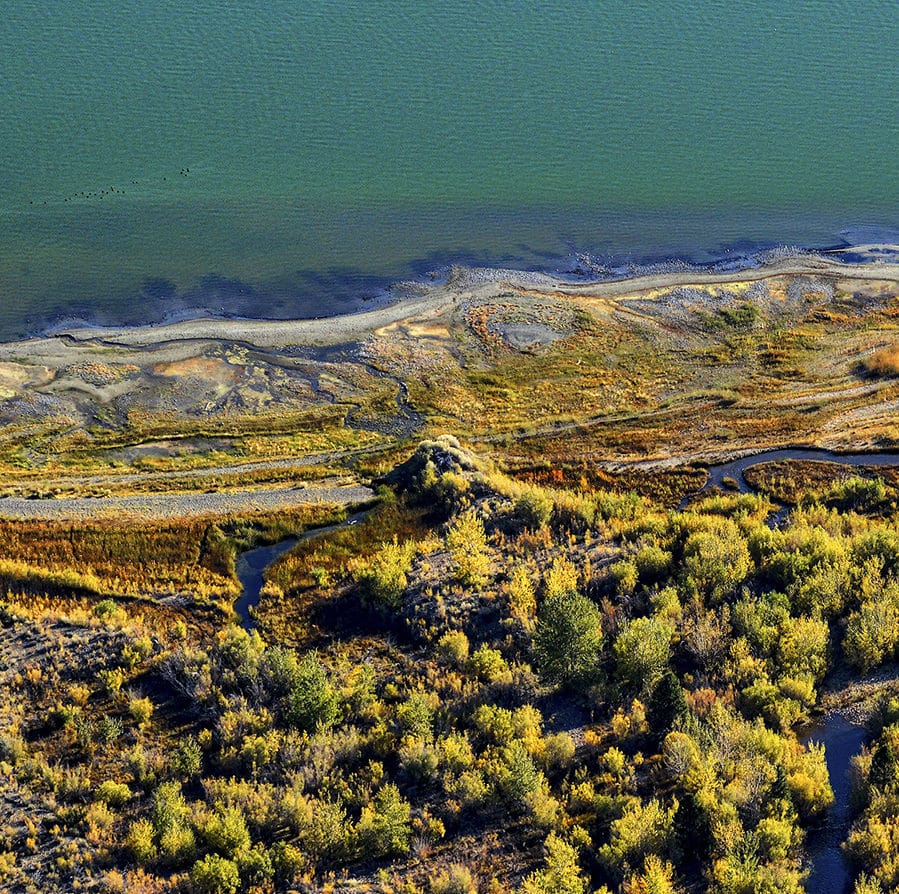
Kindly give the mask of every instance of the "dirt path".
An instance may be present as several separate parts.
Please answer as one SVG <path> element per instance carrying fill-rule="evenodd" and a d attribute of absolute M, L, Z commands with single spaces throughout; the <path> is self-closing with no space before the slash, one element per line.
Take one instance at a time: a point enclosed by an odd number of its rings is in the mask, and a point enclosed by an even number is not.
<path fill-rule="evenodd" d="M 54 499 L 28 499 L 12 498 L 0 499 L 0 517 L 25 520 L 80 521 L 99 518 L 126 517 L 159 520 L 214 515 L 243 514 L 274 511 L 310 504 L 330 503 L 345 505 L 361 503 L 373 498 L 373 490 L 361 485 L 317 485 L 250 491 L 211 493 L 159 494 L 116 497 Z"/>

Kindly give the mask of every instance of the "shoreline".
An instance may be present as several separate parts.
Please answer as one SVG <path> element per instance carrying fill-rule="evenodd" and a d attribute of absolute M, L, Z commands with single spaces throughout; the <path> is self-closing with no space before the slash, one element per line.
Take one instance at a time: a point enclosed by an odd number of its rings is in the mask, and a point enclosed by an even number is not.
<path fill-rule="evenodd" d="M 199 317 L 178 321 L 115 327 L 97 326 L 54 327 L 45 333 L 0 343 L 0 359 L 5 358 L 18 346 L 52 342 L 75 350 L 82 345 L 144 349 L 194 341 L 234 341 L 248 343 L 261 348 L 276 348 L 294 345 L 325 346 L 357 341 L 388 326 L 437 315 L 468 294 L 480 297 L 508 290 L 552 292 L 569 298 L 610 299 L 638 296 L 642 293 L 666 289 L 754 282 L 780 276 L 804 275 L 846 279 L 899 281 L 899 247 L 870 245 L 805 253 L 800 251 L 769 259 L 765 264 L 718 271 L 713 266 L 656 270 L 625 277 L 592 279 L 566 277 L 559 273 L 495 268 L 457 266 L 450 268 L 444 283 L 398 282 L 388 292 L 405 288 L 407 292 L 373 309 L 315 318 L 287 319 Z M 834 257 L 840 254 L 857 254 L 863 250 L 866 258 L 861 261 L 844 261 Z M 896 259 L 892 262 L 878 258 L 878 251 Z"/>

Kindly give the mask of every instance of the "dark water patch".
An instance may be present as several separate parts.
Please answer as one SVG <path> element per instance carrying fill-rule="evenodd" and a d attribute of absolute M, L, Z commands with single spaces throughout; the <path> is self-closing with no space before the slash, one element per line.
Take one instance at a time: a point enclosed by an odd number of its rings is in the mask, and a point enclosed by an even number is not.
<path fill-rule="evenodd" d="M 299 538 L 293 537 L 271 545 L 259 547 L 242 553 L 237 557 L 236 574 L 242 586 L 242 595 L 234 602 L 234 609 L 244 629 L 249 630 L 255 629 L 256 621 L 253 615 L 253 610 L 258 605 L 262 588 L 264 584 L 264 573 L 266 568 L 282 555 L 287 552 L 299 542 Z"/>
<path fill-rule="evenodd" d="M 276 543 L 247 550 L 238 555 L 236 563 L 236 574 L 242 586 L 242 592 L 233 606 L 243 628 L 249 631 L 258 627 L 253 611 L 259 602 L 266 569 L 282 556 L 300 543 L 323 536 L 346 527 L 358 524 L 367 514 L 367 510 L 347 517 L 344 521 L 329 525 L 312 529 L 300 535 L 290 537 Z"/>
<path fill-rule="evenodd" d="M 819 723 L 805 730 L 802 739 L 804 745 L 812 742 L 824 745 L 827 768 L 835 799 L 833 806 L 828 810 L 822 825 L 809 831 L 806 838 L 806 851 L 811 869 L 805 889 L 816 894 L 849 894 L 853 887 L 853 870 L 842 849 L 842 844 L 847 838 L 852 819 L 850 800 L 851 787 L 849 774 L 852 758 L 860 752 L 868 737 L 864 728 L 851 723 L 840 713 L 831 713 Z"/>

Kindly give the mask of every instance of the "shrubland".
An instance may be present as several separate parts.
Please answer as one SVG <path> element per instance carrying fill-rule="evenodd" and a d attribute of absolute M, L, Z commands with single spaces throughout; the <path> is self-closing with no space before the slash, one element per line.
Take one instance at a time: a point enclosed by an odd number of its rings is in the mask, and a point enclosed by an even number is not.
<path fill-rule="evenodd" d="M 799 502 L 787 525 L 768 527 L 774 506 L 760 495 L 701 495 L 679 512 L 640 494 L 517 479 L 447 437 L 425 442 L 387 476 L 379 505 L 362 521 L 306 542 L 271 568 L 258 610 L 259 630 L 148 626 L 138 606 L 97 599 L 70 610 L 8 599 L 2 613 L 4 656 L 16 647 L 21 659 L 2 668 L 9 698 L 0 718 L 0 768 L 7 817 L 0 872 L 9 891 L 63 890 L 243 892 L 367 890 L 464 894 L 708 891 L 730 894 L 803 891 L 805 841 L 833 801 L 822 748 L 803 744 L 796 731 L 820 706 L 822 687 L 835 673 L 861 673 L 895 659 L 899 648 L 899 540 L 890 508 L 881 502 L 846 505 L 813 495 Z M 885 703 L 873 747 L 857 763 L 859 818 L 847 846 L 866 874 L 858 892 L 896 887 L 895 792 L 899 710 Z"/>

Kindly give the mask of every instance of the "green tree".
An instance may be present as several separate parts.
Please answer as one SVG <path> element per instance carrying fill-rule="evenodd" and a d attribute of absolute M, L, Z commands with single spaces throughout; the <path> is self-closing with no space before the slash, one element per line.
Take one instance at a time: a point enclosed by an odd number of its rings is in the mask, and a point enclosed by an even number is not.
<path fill-rule="evenodd" d="M 498 775 L 499 787 L 506 798 L 517 805 L 523 805 L 531 795 L 537 791 L 545 781 L 522 741 L 515 739 L 503 748 L 500 755 L 501 766 Z"/>
<path fill-rule="evenodd" d="M 872 757 L 868 780 L 870 785 L 884 792 L 889 790 L 894 792 L 899 786 L 899 724 L 893 724 L 884 730 Z"/>
<path fill-rule="evenodd" d="M 577 685 L 588 681 L 595 675 L 602 641 L 601 619 L 599 611 L 590 600 L 571 590 L 565 590 L 547 596 L 540 610 L 533 638 L 534 649 L 542 676 L 551 682 L 566 685 Z"/>
<path fill-rule="evenodd" d="M 647 720 L 651 734 L 660 742 L 671 729 L 676 720 L 687 715 L 688 709 L 685 694 L 675 674 L 668 670 L 659 678 L 654 687 L 647 705 Z"/>
<path fill-rule="evenodd" d="M 622 680 L 634 688 L 648 689 L 658 679 L 668 666 L 672 629 L 666 621 L 656 616 L 637 618 L 626 623 L 621 630 L 613 646 L 613 652 L 617 671 Z"/>

